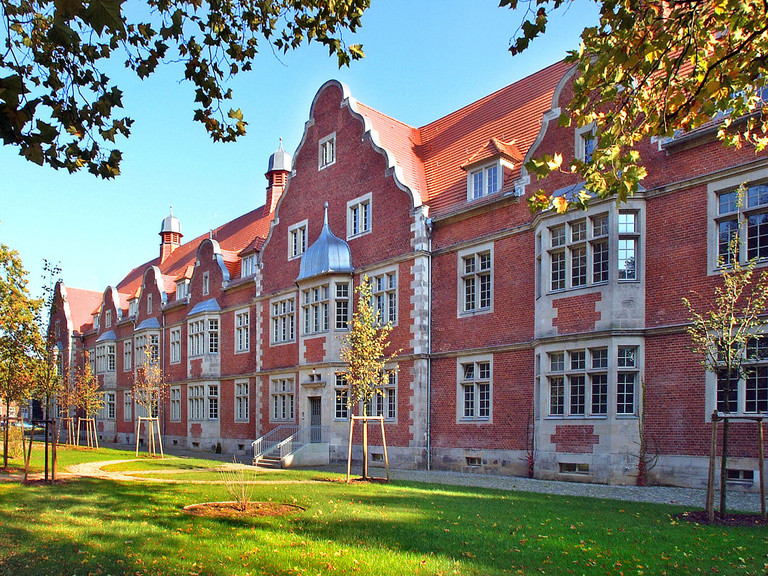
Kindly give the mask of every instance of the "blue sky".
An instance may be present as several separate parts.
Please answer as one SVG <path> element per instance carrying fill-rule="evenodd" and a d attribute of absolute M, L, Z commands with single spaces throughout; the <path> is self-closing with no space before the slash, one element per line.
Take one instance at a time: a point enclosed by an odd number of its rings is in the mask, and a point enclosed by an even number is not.
<path fill-rule="evenodd" d="M 285 148 L 291 155 L 299 144 L 313 95 L 331 77 L 347 83 L 354 98 L 412 126 L 422 126 L 564 57 L 569 49 L 577 48 L 582 28 L 597 23 L 597 8 L 593 2 L 578 0 L 566 10 L 555 15 L 546 36 L 534 42 L 526 53 L 513 57 L 506 51 L 523 15 L 498 6 L 498 0 L 374 0 L 357 35 L 344 37 L 348 43 L 362 42 L 367 58 L 341 70 L 320 46 L 304 46 L 286 55 L 273 53 L 265 46 L 252 71 L 234 82 L 234 108 L 240 107 L 249 123 L 247 135 L 234 144 L 213 144 L 201 125 L 192 121 L 194 91 L 178 67 L 168 67 L 144 82 L 123 72 L 113 74 L 124 94 L 125 112 L 135 119 L 130 139 L 118 141 L 124 156 L 121 176 L 111 181 L 101 181 L 86 173 L 72 175 L 27 163 L 11 147 L 0 147 L 0 242 L 19 251 L 29 275 L 32 293 L 39 296 L 43 258 L 59 263 L 66 285 L 99 291 L 118 283 L 129 270 L 159 254 L 159 227 L 172 204 L 187 241 L 264 203 L 267 160 L 283 138 Z"/>

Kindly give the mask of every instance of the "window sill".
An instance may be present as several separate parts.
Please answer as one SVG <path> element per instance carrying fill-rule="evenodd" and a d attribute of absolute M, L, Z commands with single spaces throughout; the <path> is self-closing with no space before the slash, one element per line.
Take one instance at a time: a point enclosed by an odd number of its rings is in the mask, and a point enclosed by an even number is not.
<path fill-rule="evenodd" d="M 352 240 L 357 238 L 371 234 L 372 230 L 369 229 L 364 231 L 357 234 L 351 235 L 353 234 L 349 234 L 346 239 L 348 240 Z"/>
<path fill-rule="evenodd" d="M 473 418 L 475 419 L 467 418 L 463 418 L 458 420 L 458 424 L 492 424 L 492 420 L 489 418 Z"/>
<path fill-rule="evenodd" d="M 459 318 L 470 318 L 476 316 L 492 313 L 493 311 L 493 307 L 487 307 L 489 308 L 484 308 L 473 311 L 463 311 L 459 313 Z"/>
<path fill-rule="evenodd" d="M 276 342 L 271 342 L 270 345 L 272 347 L 281 346 L 295 343 L 295 339 L 291 339 L 291 340 Z"/>

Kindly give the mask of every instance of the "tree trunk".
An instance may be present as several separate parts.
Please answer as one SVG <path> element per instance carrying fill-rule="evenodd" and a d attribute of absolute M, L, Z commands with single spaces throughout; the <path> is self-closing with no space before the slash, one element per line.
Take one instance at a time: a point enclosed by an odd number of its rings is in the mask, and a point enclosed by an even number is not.
<path fill-rule="evenodd" d="M 4 463 L 3 466 L 6 470 L 8 466 L 8 450 L 9 436 L 10 422 L 9 413 L 10 403 L 9 399 L 6 399 L 6 412 L 5 410 L 6 418 L 6 424 L 4 432 L 4 436 L 5 442 L 4 441 L 3 459 Z"/>
<path fill-rule="evenodd" d="M 720 484 L 720 511 L 721 519 L 725 517 L 726 511 L 726 497 L 727 467 L 728 435 L 729 421 L 726 417 L 723 422 L 722 452 L 721 457 Z"/>

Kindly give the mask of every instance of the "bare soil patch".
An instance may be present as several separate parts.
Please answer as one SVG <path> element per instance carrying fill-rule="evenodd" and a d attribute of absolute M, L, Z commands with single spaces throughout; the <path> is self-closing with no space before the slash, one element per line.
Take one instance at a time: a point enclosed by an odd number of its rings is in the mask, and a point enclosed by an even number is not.
<path fill-rule="evenodd" d="M 723 516 L 716 512 L 714 520 L 711 525 L 749 527 L 753 526 L 760 527 L 768 527 L 768 518 L 756 514 L 728 513 Z M 686 512 L 674 516 L 675 519 L 698 524 L 710 525 L 708 518 L 706 511 L 694 511 L 690 512 Z"/>
<path fill-rule="evenodd" d="M 237 502 L 209 502 L 189 505 L 183 508 L 184 512 L 191 515 L 203 517 L 226 518 L 259 517 L 275 517 L 288 515 L 304 511 L 302 507 L 290 504 L 267 502 L 255 502 L 249 503 L 243 510 Z"/>

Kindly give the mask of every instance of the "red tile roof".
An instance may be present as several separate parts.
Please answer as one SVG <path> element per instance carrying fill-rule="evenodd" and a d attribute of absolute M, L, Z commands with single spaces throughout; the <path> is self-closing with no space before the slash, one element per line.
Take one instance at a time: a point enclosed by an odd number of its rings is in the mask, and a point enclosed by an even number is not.
<path fill-rule="evenodd" d="M 380 144 L 395 157 L 408 185 L 421 196 L 423 202 L 430 205 L 432 214 L 448 212 L 466 203 L 466 173 L 462 168 L 491 142 L 503 154 L 521 161 L 535 140 L 541 128 L 543 114 L 551 109 L 555 89 L 569 67 L 565 62 L 558 62 L 429 124 L 417 129 L 390 118 L 358 102 L 356 107 L 370 122 L 377 132 Z"/>
<path fill-rule="evenodd" d="M 210 236 L 218 242 L 223 253 L 227 252 L 235 254 L 253 243 L 255 238 L 260 238 L 262 243 L 266 237 L 273 215 L 265 212 L 265 208 L 262 206 L 235 219 L 215 229 L 211 232 L 203 234 L 179 246 L 164 262 L 160 263 L 159 257 L 149 261 L 133 269 L 117 286 L 118 291 L 132 294 L 141 286 L 143 275 L 148 266 L 158 266 L 163 274 L 166 292 L 175 292 L 174 280 L 186 275 L 189 266 L 193 265 L 200 243 Z M 225 256 L 225 264 L 229 256 Z"/>
<path fill-rule="evenodd" d="M 68 305 L 73 326 L 73 330 L 83 333 L 85 325 L 91 326 L 93 320 L 92 315 L 93 310 L 101 304 L 103 294 L 99 292 L 68 287 L 66 287 L 66 300 Z"/>

